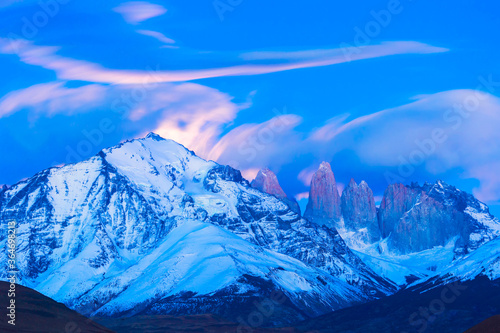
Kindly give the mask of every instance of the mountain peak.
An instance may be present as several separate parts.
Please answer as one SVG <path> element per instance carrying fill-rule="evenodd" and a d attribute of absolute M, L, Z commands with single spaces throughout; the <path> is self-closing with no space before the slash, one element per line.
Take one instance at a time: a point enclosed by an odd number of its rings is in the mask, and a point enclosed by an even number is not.
<path fill-rule="evenodd" d="M 351 180 L 346 188 L 343 190 L 341 198 L 341 209 L 344 220 L 344 226 L 347 231 L 355 232 L 359 234 L 359 239 L 365 243 L 371 243 L 380 239 L 380 234 L 377 217 L 376 207 L 372 190 L 370 189 L 365 181 L 362 181 L 358 186 L 352 177 Z"/>
<path fill-rule="evenodd" d="M 282 201 L 289 206 L 290 209 L 300 215 L 300 208 L 298 204 L 295 200 L 288 198 L 286 194 L 281 187 L 277 178 L 274 172 L 267 168 L 262 168 L 258 173 L 254 180 L 251 182 L 251 186 L 261 191 L 272 195 L 278 198 Z"/>
<path fill-rule="evenodd" d="M 146 135 L 145 139 L 152 139 L 156 141 L 163 141 L 167 139 L 165 139 L 159 135 L 153 132 L 151 132 Z"/>
<path fill-rule="evenodd" d="M 332 171 L 331 166 L 329 162 L 324 161 L 322 162 L 321 163 L 318 169 L 319 170 L 326 170 L 331 172 Z"/>
<path fill-rule="evenodd" d="M 340 199 L 334 175 L 328 162 L 322 162 L 317 170 L 313 175 L 309 195 L 309 199 L 304 216 L 310 220 L 318 223 L 333 226 L 340 220 L 341 216 Z"/>
<path fill-rule="evenodd" d="M 258 189 L 263 192 L 273 195 L 279 198 L 285 198 L 286 194 L 281 187 L 275 174 L 271 170 L 267 168 L 262 168 L 258 173 L 255 179 L 251 182 L 251 186 Z"/>

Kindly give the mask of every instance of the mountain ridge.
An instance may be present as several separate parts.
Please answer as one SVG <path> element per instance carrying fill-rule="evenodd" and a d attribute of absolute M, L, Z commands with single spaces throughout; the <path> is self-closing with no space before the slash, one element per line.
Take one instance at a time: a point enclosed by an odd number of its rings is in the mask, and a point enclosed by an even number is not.
<path fill-rule="evenodd" d="M 211 312 L 233 320 L 243 311 L 252 311 L 250 305 L 277 290 L 284 293 L 286 301 L 277 308 L 279 313 L 269 321 L 269 325 L 286 325 L 294 320 L 310 318 L 334 310 L 384 297 L 406 287 L 426 289 L 428 284 L 441 284 L 482 275 L 487 270 L 494 279 L 499 271 L 497 254 L 487 255 L 489 246 L 494 247 L 500 224 L 489 212 L 487 206 L 470 195 L 442 182 L 422 185 L 391 185 L 376 215 L 394 219 L 394 223 L 377 223 L 387 229 L 387 237 L 374 236 L 364 223 L 374 224 L 374 196 L 365 181 L 357 185 L 353 179 L 339 196 L 331 167 L 325 163 L 316 178 L 317 189 L 326 189 L 315 193 L 318 204 L 313 210 L 322 219 L 311 222 L 292 209 L 280 193 L 266 194 L 262 183 L 253 187 L 236 169 L 201 159 L 182 145 L 150 133 L 145 138 L 129 140 L 107 149 L 82 162 L 47 169 L 0 192 L 0 218 L 3 224 L 13 219 L 18 221 L 19 263 L 21 282 L 87 315 L 126 316 L 141 314 L 195 314 Z M 444 234 L 428 245 L 414 248 L 394 236 L 396 230 L 400 237 L 411 235 L 416 230 L 397 227 L 421 223 L 407 212 L 418 209 L 429 226 L 435 227 L 450 217 L 459 216 L 466 227 L 465 234 Z M 466 276 L 459 266 L 467 263 L 468 258 L 474 258 L 477 273 Z M 0 243 L 5 248 L 6 228 L 1 228 Z M 276 190 L 277 179 L 272 178 L 271 189 Z M 387 214 L 390 204 L 399 208 Z M 320 213 L 321 206 L 328 209 L 328 214 Z M 329 199 L 320 198 L 324 191 Z"/>
<path fill-rule="evenodd" d="M 303 219 L 277 198 L 252 188 L 236 169 L 201 159 L 181 145 L 149 134 L 145 139 L 131 140 L 104 150 L 87 160 L 78 163 L 45 170 L 3 192 L 0 201 L 0 216 L 2 221 L 18 219 L 19 265 L 21 282 L 87 315 L 114 316 L 131 315 L 135 313 L 197 313 L 214 312 L 232 318 L 251 303 L 278 289 L 286 295 L 287 302 L 279 308 L 281 315 L 272 324 L 289 322 L 293 319 L 309 317 L 392 293 L 397 289 L 393 284 L 378 276 L 349 249 L 335 230 L 319 226 Z M 0 235 L 0 243 L 7 241 L 4 230 Z M 194 276 L 205 276 L 190 283 Z M 180 239 L 191 240 L 183 243 Z"/>

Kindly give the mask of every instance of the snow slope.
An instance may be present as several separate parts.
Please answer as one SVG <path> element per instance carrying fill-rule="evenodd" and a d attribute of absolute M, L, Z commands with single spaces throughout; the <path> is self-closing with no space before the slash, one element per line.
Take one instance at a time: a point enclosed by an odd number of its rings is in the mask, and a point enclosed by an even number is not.
<path fill-rule="evenodd" d="M 428 280 L 437 279 L 444 274 L 454 271 L 456 275 L 460 275 L 457 270 L 463 259 L 471 257 L 478 261 L 468 260 L 468 269 L 472 272 L 482 269 L 481 253 L 495 244 L 492 240 L 497 240 L 500 233 L 500 221 L 489 213 L 488 207 L 471 195 L 441 181 L 437 181 L 434 185 L 427 183 L 422 186 L 414 184 L 405 188 L 399 185 L 403 190 L 393 197 L 388 197 L 388 201 L 405 200 L 401 193 L 413 198 L 413 204 L 400 217 L 405 230 L 413 228 L 425 229 L 427 225 L 432 224 L 432 228 L 445 232 L 441 235 L 442 245 L 437 245 L 416 251 L 402 252 L 393 239 L 404 240 L 408 237 L 414 237 L 414 234 L 404 235 L 398 234 L 399 230 L 395 229 L 385 238 L 377 242 L 367 243 L 362 231 L 352 232 L 340 227 L 339 232 L 351 249 L 375 272 L 401 286 L 405 286 L 410 283 L 422 283 Z M 461 270 L 465 278 L 466 270 Z M 436 214 L 442 215 L 435 219 Z M 407 249 L 406 244 L 402 248 Z"/>
<path fill-rule="evenodd" d="M 266 296 L 273 290 L 281 290 L 289 301 L 281 308 L 283 321 L 315 315 L 394 292 L 395 286 L 376 274 L 349 249 L 335 230 L 313 224 L 303 219 L 277 198 L 250 187 L 239 171 L 202 159 L 176 142 L 151 134 L 144 139 L 132 140 L 103 151 L 88 160 L 76 164 L 48 169 L 3 191 L 0 197 L 0 217 L 3 224 L 14 219 L 18 224 L 18 264 L 22 283 L 87 314 L 121 316 L 140 312 L 155 313 L 217 313 L 232 317 L 236 308 L 247 307 L 257 298 Z M 6 227 L 0 231 L 0 245 L 5 249 Z M 6 260 L 6 251 L 1 251 L 0 260 Z M 6 275 L 2 272 L 0 278 L 5 279 Z"/>

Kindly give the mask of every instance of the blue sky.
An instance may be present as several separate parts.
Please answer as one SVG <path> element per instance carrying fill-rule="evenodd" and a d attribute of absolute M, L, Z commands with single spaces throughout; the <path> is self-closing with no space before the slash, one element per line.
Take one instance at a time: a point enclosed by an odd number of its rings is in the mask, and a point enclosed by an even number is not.
<path fill-rule="evenodd" d="M 389 182 L 433 181 L 441 179 L 472 193 L 490 205 L 494 213 L 500 214 L 500 66 L 498 61 L 500 20 L 497 2 L 449 1 L 430 3 L 422 0 L 344 2 L 328 1 L 288 1 L 286 5 L 252 0 L 173 2 L 51 0 L 33 1 L 3 1 L 0 5 L 0 83 L 1 183 L 12 184 L 45 168 L 88 158 L 103 148 L 153 131 L 184 144 L 203 157 L 239 168 L 250 179 L 258 169 L 266 166 L 276 172 L 286 192 L 293 197 L 305 198 L 310 177 L 321 161 L 329 161 L 341 187 L 352 177 L 357 181 L 366 180 L 379 198 Z"/>

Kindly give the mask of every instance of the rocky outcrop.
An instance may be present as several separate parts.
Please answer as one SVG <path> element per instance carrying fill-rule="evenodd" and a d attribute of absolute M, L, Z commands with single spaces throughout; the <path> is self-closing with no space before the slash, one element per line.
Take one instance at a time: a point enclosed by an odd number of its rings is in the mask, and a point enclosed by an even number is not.
<path fill-rule="evenodd" d="M 344 226 L 346 230 L 362 233 L 366 242 L 374 242 L 380 239 L 380 233 L 377 218 L 377 213 L 373 193 L 366 182 L 364 180 L 358 185 L 352 178 L 347 187 L 343 190 L 341 198 L 341 208 L 344 221 Z"/>
<path fill-rule="evenodd" d="M 285 203 L 296 213 L 300 215 L 300 208 L 298 204 L 295 200 L 288 197 L 283 190 L 280 185 L 278 181 L 277 177 L 272 171 L 267 168 L 264 168 L 259 171 L 255 179 L 251 182 L 251 186 L 265 193 L 271 194 L 279 199 Z"/>
<path fill-rule="evenodd" d="M 7 248 L 7 221 L 17 221 L 18 234 L 17 263 L 20 281 L 86 315 L 93 316 L 133 315 L 142 311 L 165 314 L 200 313 L 235 314 L 252 307 L 255 300 L 268 298 L 268 291 L 283 290 L 289 300 L 283 313 L 276 316 L 281 322 L 313 316 L 395 292 L 395 286 L 375 274 L 346 245 L 336 230 L 303 219 L 278 198 L 251 187 L 238 170 L 209 161 L 203 160 L 173 141 L 150 135 L 144 139 L 132 140 L 102 151 L 98 155 L 79 163 L 48 169 L 0 193 L 0 246 Z M 0 261 L 7 262 L 7 251 L 0 252 Z M 7 272 L 0 271 L 0 279 L 7 279 Z"/>
<path fill-rule="evenodd" d="M 386 190 L 378 214 L 380 229 L 383 237 L 389 237 L 388 246 L 402 253 L 418 252 L 438 246 L 444 246 L 450 241 L 455 239 L 455 253 L 459 255 L 467 253 L 495 237 L 498 232 L 495 226 L 498 222 L 489 212 L 486 206 L 471 195 L 441 181 L 431 184 L 427 183 L 422 186 L 415 184 L 408 186 L 398 184 L 390 185 Z"/>
<path fill-rule="evenodd" d="M 468 227 L 466 221 L 465 215 L 457 210 L 453 207 L 447 206 L 431 197 L 426 192 L 421 192 L 415 205 L 401 217 L 395 225 L 393 230 L 389 238 L 389 246 L 403 253 L 419 252 L 437 246 L 445 246 L 453 237 L 458 237 L 458 243 L 463 244 L 465 239 L 468 238 Z"/>
<path fill-rule="evenodd" d="M 388 237 L 390 233 L 394 230 L 394 227 L 407 211 L 409 211 L 415 204 L 421 192 L 402 184 L 390 184 L 385 191 L 378 212 L 378 218 L 381 235 L 383 238 Z"/>
<path fill-rule="evenodd" d="M 316 223 L 333 227 L 338 227 L 341 219 L 341 212 L 340 197 L 338 192 L 334 175 L 331 168 L 330 164 L 326 162 L 322 162 L 318 170 L 313 174 L 309 194 L 309 199 L 304 216 L 307 219 Z"/>

